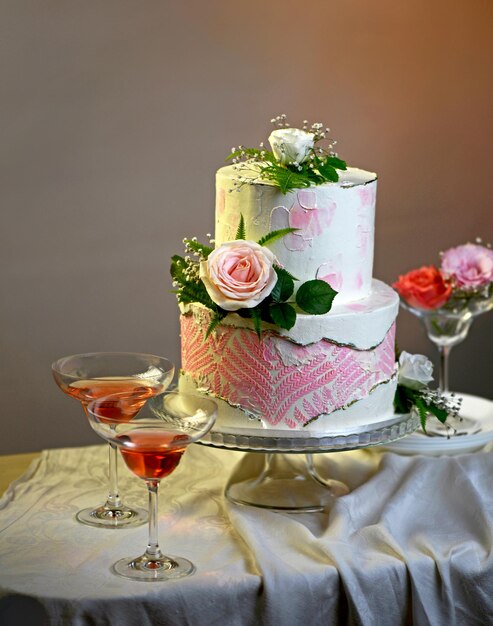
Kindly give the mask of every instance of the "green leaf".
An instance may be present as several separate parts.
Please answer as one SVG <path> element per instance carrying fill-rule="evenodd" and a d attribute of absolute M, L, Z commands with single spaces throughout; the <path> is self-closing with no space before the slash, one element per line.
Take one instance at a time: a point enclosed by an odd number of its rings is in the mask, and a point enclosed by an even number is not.
<path fill-rule="evenodd" d="M 287 303 L 276 303 L 272 304 L 269 308 L 269 312 L 272 319 L 275 324 L 282 328 L 287 330 L 291 329 L 294 325 L 296 321 L 296 312 L 294 308 Z"/>
<path fill-rule="evenodd" d="M 294 290 L 294 281 L 292 276 L 287 271 L 280 267 L 274 266 L 278 279 L 275 286 L 270 295 L 275 302 L 282 302 L 288 300 L 292 294 Z"/>
<path fill-rule="evenodd" d="M 337 182 L 339 178 L 339 175 L 335 168 L 327 162 L 318 165 L 317 168 L 318 172 L 327 180 L 333 182 Z"/>
<path fill-rule="evenodd" d="M 190 239 L 185 239 L 185 244 L 194 252 L 198 253 L 202 258 L 207 258 L 213 250 L 213 248 L 192 240 Z"/>
<path fill-rule="evenodd" d="M 178 255 L 173 255 L 171 261 L 170 272 L 172 279 L 180 284 L 183 284 L 189 281 L 185 275 L 184 271 L 188 266 L 189 263 L 182 257 Z"/>
<path fill-rule="evenodd" d="M 311 169 L 307 169 L 306 174 L 311 183 L 318 185 L 322 184 L 326 182 L 326 179 L 322 176 L 314 169 L 309 168 Z"/>
<path fill-rule="evenodd" d="M 299 288 L 296 295 L 296 302 L 301 309 L 307 313 L 317 315 L 327 313 L 332 307 L 333 300 L 337 293 L 329 284 L 321 280 L 315 279 L 303 283 Z"/>
<path fill-rule="evenodd" d="M 340 170 L 345 170 L 347 169 L 347 165 L 345 161 L 334 156 L 330 156 L 327 158 L 327 162 L 333 167 Z"/>
<path fill-rule="evenodd" d="M 210 322 L 206 332 L 205 339 L 207 339 L 221 321 L 225 316 L 225 315 L 220 312 L 215 312 L 215 313 Z"/>
<path fill-rule="evenodd" d="M 428 413 L 426 405 L 424 401 L 420 396 L 415 396 L 415 405 L 419 415 L 421 426 L 426 434 L 426 422 Z"/>
<path fill-rule="evenodd" d="M 244 218 L 242 214 L 240 214 L 240 220 L 236 234 L 235 239 L 238 240 L 246 240 L 246 236 Z"/>
<path fill-rule="evenodd" d="M 296 188 L 304 188 L 310 186 L 310 181 L 304 176 L 285 167 L 278 166 L 274 168 L 274 174 L 273 179 L 278 185 L 282 193 L 285 194 L 289 191 Z"/>
<path fill-rule="evenodd" d="M 398 385 L 394 399 L 394 406 L 397 413 L 406 413 L 411 411 L 414 406 L 418 413 L 422 429 L 426 434 L 426 424 L 427 418 L 430 413 L 436 416 L 441 423 L 445 423 L 448 416 L 448 412 L 433 403 L 426 402 L 420 394 L 420 390 L 414 390 L 408 387 L 402 385 Z"/>
<path fill-rule="evenodd" d="M 287 270 L 277 265 L 274 265 L 274 269 L 275 269 L 277 273 L 277 269 L 278 270 L 282 273 L 288 276 L 294 281 L 298 281 L 299 279 L 294 276 Z"/>
<path fill-rule="evenodd" d="M 433 414 L 441 423 L 445 423 L 446 420 L 448 416 L 448 412 L 444 409 L 440 408 L 434 404 L 429 404 L 429 402 L 426 406 L 429 412 Z"/>
<path fill-rule="evenodd" d="M 329 181 L 337 181 L 339 177 L 337 170 L 346 170 L 347 166 L 345 161 L 332 154 L 325 149 L 318 148 L 311 151 L 312 158 L 306 160 L 297 167 L 291 164 L 281 165 L 272 152 L 264 149 L 242 147 L 234 151 L 227 157 L 227 161 L 245 162 L 249 160 L 262 164 L 257 176 L 263 180 L 273 182 L 280 190 L 284 194 L 293 189 L 304 188 L 314 185 L 319 185 Z"/>
<path fill-rule="evenodd" d="M 255 331 L 259 339 L 261 339 L 261 317 L 259 309 L 256 307 L 252 307 L 254 308 L 248 309 L 248 310 L 253 321 Z"/>
<path fill-rule="evenodd" d="M 410 409 L 411 409 L 409 400 L 407 396 L 405 387 L 401 385 L 397 385 L 397 386 L 394 398 L 394 409 L 397 414 L 404 414 L 409 413 Z"/>
<path fill-rule="evenodd" d="M 294 228 L 285 228 L 281 229 L 269 232 L 269 233 L 260 239 L 256 242 L 260 245 L 266 245 L 281 238 L 290 233 L 295 232 L 300 229 Z"/>
<path fill-rule="evenodd" d="M 178 301 L 185 304 L 198 302 L 212 310 L 216 310 L 217 307 L 210 297 L 202 283 L 189 283 L 182 286 L 178 291 Z"/>

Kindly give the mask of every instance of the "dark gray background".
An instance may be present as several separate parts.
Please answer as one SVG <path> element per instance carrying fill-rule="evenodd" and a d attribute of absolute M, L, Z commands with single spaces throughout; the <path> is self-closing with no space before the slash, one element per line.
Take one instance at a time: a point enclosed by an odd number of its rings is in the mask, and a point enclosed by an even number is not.
<path fill-rule="evenodd" d="M 490 0 L 378 1 L 357 0 L 300 2 L 255 0 L 244 3 L 225 1 L 122 1 L 0 0 L 0 144 L 1 246 L 0 337 L 2 422 L 1 454 L 97 442 L 78 403 L 60 392 L 51 378 L 50 363 L 58 357 L 78 352 L 112 350 L 149 351 L 179 361 L 178 313 L 168 274 L 169 256 L 181 252 L 183 236 L 205 237 L 214 227 L 214 174 L 233 144 L 256 145 L 270 133 L 269 118 L 284 111 L 295 126 L 305 118 L 328 124 L 339 141 L 339 154 L 354 165 L 379 172 L 375 276 L 388 282 L 415 266 L 437 262 L 439 250 L 476 238 L 492 239 L 492 202 L 493 6 Z M 452 387 L 491 398 L 491 361 L 493 317 L 490 313 L 475 321 L 468 341 L 452 350 Z M 398 339 L 402 348 L 435 356 L 418 321 L 404 312 L 399 316 Z"/>

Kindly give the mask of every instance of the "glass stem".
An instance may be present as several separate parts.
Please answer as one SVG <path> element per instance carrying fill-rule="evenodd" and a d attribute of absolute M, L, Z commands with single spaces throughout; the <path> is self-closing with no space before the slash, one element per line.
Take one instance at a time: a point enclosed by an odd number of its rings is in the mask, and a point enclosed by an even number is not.
<path fill-rule="evenodd" d="M 149 502 L 149 518 L 148 522 L 149 532 L 149 538 L 146 550 L 145 555 L 153 561 L 162 557 L 162 553 L 158 544 L 158 526 L 157 522 L 158 518 L 158 496 L 159 480 L 146 480 L 148 490 Z"/>
<path fill-rule="evenodd" d="M 122 502 L 119 495 L 118 484 L 117 464 L 118 454 L 117 446 L 110 443 L 109 446 L 109 492 L 106 505 L 111 508 L 118 508 L 122 506 Z"/>
<path fill-rule="evenodd" d="M 442 392 L 449 392 L 449 356 L 451 348 L 450 346 L 439 346 L 440 359 L 439 374 L 439 387 Z"/>

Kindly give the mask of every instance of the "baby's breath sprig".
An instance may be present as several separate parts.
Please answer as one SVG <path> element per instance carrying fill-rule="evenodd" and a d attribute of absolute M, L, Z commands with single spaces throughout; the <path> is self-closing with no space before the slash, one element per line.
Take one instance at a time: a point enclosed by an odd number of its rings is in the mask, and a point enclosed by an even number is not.
<path fill-rule="evenodd" d="M 319 122 L 311 124 L 304 119 L 302 129 L 291 128 L 284 113 L 271 119 L 271 123 L 277 128 L 269 138 L 273 151 L 267 150 L 262 142 L 258 148 L 247 148 L 243 146 L 233 147 L 227 159 L 231 161 L 238 174 L 232 190 L 240 191 L 244 185 L 266 181 L 273 183 L 284 193 L 296 188 L 304 188 L 329 182 L 337 182 L 339 178 L 338 170 L 347 170 L 346 163 L 335 153 L 336 140 L 329 137 L 330 129 Z M 301 139 L 303 145 L 301 151 L 297 143 Z M 272 137 L 277 134 L 274 147 Z M 325 146 L 318 145 L 320 141 L 325 141 Z"/>
<path fill-rule="evenodd" d="M 184 239 L 185 251 L 185 256 L 173 255 L 170 270 L 175 294 L 179 303 L 188 304 L 194 302 L 199 302 L 205 306 L 214 310 L 217 308 L 215 304 L 210 297 L 200 277 L 200 260 L 208 257 L 204 250 L 208 247 L 199 244 L 195 239 Z M 197 258 L 190 258 L 194 256 Z"/>
<path fill-rule="evenodd" d="M 457 417 L 461 408 L 462 398 L 458 397 L 453 394 L 445 394 L 439 389 L 432 390 L 428 387 L 424 387 L 419 389 L 413 389 L 404 385 L 398 384 L 394 400 L 394 406 L 397 413 L 407 413 L 414 409 L 418 412 L 422 429 L 426 434 L 426 425 L 427 419 L 430 414 L 435 416 L 441 423 L 446 425 L 446 421 L 449 416 L 453 418 Z"/>

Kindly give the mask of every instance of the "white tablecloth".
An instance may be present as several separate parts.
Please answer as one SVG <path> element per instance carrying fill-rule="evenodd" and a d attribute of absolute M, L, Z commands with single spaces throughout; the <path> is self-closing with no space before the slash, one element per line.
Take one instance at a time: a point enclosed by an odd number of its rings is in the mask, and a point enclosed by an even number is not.
<path fill-rule="evenodd" d="M 77 509 L 103 502 L 106 488 L 107 446 L 45 451 L 25 475 L 13 483 L 0 501 L 0 622 L 1 626 L 73 625 L 205 626 L 357 624 L 391 626 L 411 623 L 438 626 L 493 624 L 493 565 L 492 548 L 493 488 L 493 452 L 484 452 L 454 457 L 406 457 L 374 450 L 317 455 L 316 462 L 322 473 L 345 479 L 353 491 L 337 500 L 328 512 L 289 514 L 237 506 L 225 500 L 222 491 L 236 464 L 246 476 L 257 456 L 194 445 L 187 451 L 175 473 L 163 481 L 160 496 L 160 535 L 162 550 L 191 559 L 198 566 L 195 575 L 176 581 L 153 583 L 134 582 L 112 575 L 110 565 L 120 557 L 143 553 L 147 539 L 147 527 L 113 530 L 86 527 L 73 520 Z M 146 487 L 121 464 L 121 491 L 127 502 L 147 506 Z"/>

